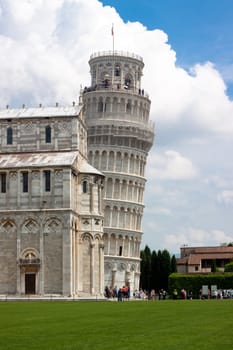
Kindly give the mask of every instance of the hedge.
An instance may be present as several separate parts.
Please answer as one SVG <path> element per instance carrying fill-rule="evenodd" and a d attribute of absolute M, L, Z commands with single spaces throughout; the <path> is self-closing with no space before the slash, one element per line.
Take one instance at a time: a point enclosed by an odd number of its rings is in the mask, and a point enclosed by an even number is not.
<path fill-rule="evenodd" d="M 168 282 L 168 291 L 171 296 L 174 289 L 178 290 L 178 296 L 183 288 L 188 292 L 192 291 L 194 298 L 198 298 L 200 290 L 203 285 L 207 285 L 211 288 L 211 285 L 216 285 L 218 289 L 229 289 L 233 288 L 233 273 L 223 273 L 201 274 L 182 274 L 174 273 L 169 275 Z"/>

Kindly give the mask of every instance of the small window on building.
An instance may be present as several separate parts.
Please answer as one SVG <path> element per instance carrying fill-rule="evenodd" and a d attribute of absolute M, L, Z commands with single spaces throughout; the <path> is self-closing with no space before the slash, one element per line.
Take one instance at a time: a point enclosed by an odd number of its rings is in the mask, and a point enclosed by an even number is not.
<path fill-rule="evenodd" d="M 51 188 L 51 172 L 50 170 L 46 170 L 47 171 L 44 171 L 45 186 L 45 190 L 46 192 L 50 192 Z"/>
<path fill-rule="evenodd" d="M 120 76 L 120 67 L 121 66 L 117 65 L 115 67 L 115 76 Z"/>
<path fill-rule="evenodd" d="M 199 270 L 199 266 L 195 266 L 195 271 L 198 271 Z"/>
<path fill-rule="evenodd" d="M 120 246 L 119 249 L 119 256 L 122 256 L 122 246 Z"/>
<path fill-rule="evenodd" d="M 51 143 L 51 128 L 48 124 L 48 126 L 46 126 L 45 131 L 45 142 L 47 143 Z"/>
<path fill-rule="evenodd" d="M 28 192 L 28 172 L 23 172 L 22 175 L 22 184 L 23 188 L 22 188 L 24 193 Z"/>
<path fill-rule="evenodd" d="M 13 143 L 13 129 L 10 127 L 8 127 L 7 130 L 7 143 L 8 145 L 12 145 Z"/>
<path fill-rule="evenodd" d="M 7 174 L 3 173 L 0 175 L 1 183 L 1 193 L 6 193 L 6 175 Z"/>
<path fill-rule="evenodd" d="M 124 85 L 125 89 L 130 89 L 131 87 L 131 82 L 130 78 L 126 78 L 125 81 L 125 87 Z"/>
<path fill-rule="evenodd" d="M 82 185 L 83 193 L 87 193 L 87 181 L 83 181 Z"/>

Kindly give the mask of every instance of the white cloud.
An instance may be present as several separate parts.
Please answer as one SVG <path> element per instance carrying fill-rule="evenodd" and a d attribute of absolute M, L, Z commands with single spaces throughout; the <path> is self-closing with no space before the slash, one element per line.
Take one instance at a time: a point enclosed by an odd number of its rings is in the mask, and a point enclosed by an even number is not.
<path fill-rule="evenodd" d="M 219 202 L 223 203 L 227 205 L 233 205 L 233 190 L 225 190 L 221 192 L 218 196 L 218 198 Z"/>
<path fill-rule="evenodd" d="M 198 175 L 198 171 L 194 165 L 193 165 L 191 160 L 181 155 L 180 153 L 173 150 L 168 150 L 161 153 L 158 152 L 150 156 L 149 164 L 150 166 L 147 171 L 147 174 L 149 178 L 164 180 L 187 180 L 192 179 Z"/>
<path fill-rule="evenodd" d="M 223 231 L 219 230 L 211 230 L 209 231 L 197 228 L 188 228 L 186 229 L 182 228 L 179 233 L 166 235 L 162 244 L 168 249 L 170 248 L 174 253 L 174 251 L 178 252 L 181 246 L 185 244 L 191 247 L 194 246 L 217 246 L 226 243 L 233 242 L 233 234 L 228 234 Z"/>
<path fill-rule="evenodd" d="M 51 1 L 41 0 L 23 0 L 19 1 L 11 0 L 5 0 L 2 6 L 2 21 L 0 25 L 1 43 L 1 49 L 4 53 L 0 59 L 1 80 L 0 85 L 1 96 L 0 105 L 4 106 L 7 103 L 16 104 L 21 96 L 29 100 L 31 104 L 41 102 L 49 104 L 60 102 L 70 104 L 74 97 L 78 95 L 80 84 L 86 85 L 90 81 L 88 63 L 89 57 L 92 51 L 112 50 L 111 26 L 114 22 L 115 32 L 115 49 L 134 52 L 143 56 L 145 63 L 144 85 L 152 100 L 151 115 L 157 122 L 166 123 L 189 123 L 189 127 L 196 126 L 217 133 L 233 133 L 233 105 L 226 94 L 226 87 L 220 74 L 211 63 L 197 64 L 188 72 L 176 65 L 176 54 L 169 44 L 167 34 L 160 30 L 148 30 L 140 22 L 132 22 L 124 23 L 115 9 L 109 6 L 104 6 L 98 0 L 55 0 Z M 28 102 L 22 100 L 20 104 Z"/>

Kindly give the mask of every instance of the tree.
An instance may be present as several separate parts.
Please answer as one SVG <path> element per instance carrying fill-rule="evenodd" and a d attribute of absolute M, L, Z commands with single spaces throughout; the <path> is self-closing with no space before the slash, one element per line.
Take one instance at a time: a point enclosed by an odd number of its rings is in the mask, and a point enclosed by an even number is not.
<path fill-rule="evenodd" d="M 168 276 L 170 275 L 171 271 L 171 260 L 169 252 L 167 250 L 163 250 L 161 256 L 161 286 L 159 286 L 163 289 L 167 290 L 168 288 Z"/>
<path fill-rule="evenodd" d="M 151 276 L 151 253 L 150 249 L 146 244 L 144 251 L 141 251 L 140 258 L 141 256 L 141 273 L 140 284 L 141 288 L 146 290 L 150 290 L 151 286 L 151 280 L 150 282 Z"/>
<path fill-rule="evenodd" d="M 140 287 L 145 290 L 149 291 L 154 288 L 157 292 L 161 289 L 168 290 L 168 278 L 171 273 L 176 271 L 176 259 L 174 254 L 171 259 L 169 252 L 166 249 L 162 251 L 158 249 L 158 252 L 154 251 L 151 252 L 150 248 L 147 245 L 144 250 L 142 250 L 140 254 L 141 260 L 141 270 Z"/>
<path fill-rule="evenodd" d="M 176 273 L 177 271 L 177 266 L 176 259 L 175 255 L 172 255 L 171 262 L 171 273 Z"/>
<path fill-rule="evenodd" d="M 224 268 L 224 272 L 233 272 L 233 261 L 229 262 L 231 263 L 226 264 Z"/>
<path fill-rule="evenodd" d="M 151 288 L 156 289 L 157 289 L 157 285 L 158 271 L 158 257 L 156 251 L 152 251 L 151 258 Z"/>

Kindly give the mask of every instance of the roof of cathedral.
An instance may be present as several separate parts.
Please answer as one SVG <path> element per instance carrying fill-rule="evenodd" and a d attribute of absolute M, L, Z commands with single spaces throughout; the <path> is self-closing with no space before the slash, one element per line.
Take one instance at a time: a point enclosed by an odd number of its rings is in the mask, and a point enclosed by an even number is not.
<path fill-rule="evenodd" d="M 30 118 L 49 117 L 57 117 L 72 116 L 79 115 L 82 106 L 78 105 L 74 105 L 75 106 L 64 107 L 55 106 L 57 107 L 51 107 L 23 108 L 25 107 L 19 108 L 12 108 L 1 109 L 0 112 L 0 119 L 26 118 Z"/>
<path fill-rule="evenodd" d="M 74 162 L 79 153 L 74 151 L 72 152 L 61 152 L 39 153 L 28 153 L 6 154 L 0 154 L 0 168 L 22 168 L 35 167 L 44 166 L 42 167 L 51 166 L 71 166 Z"/>
<path fill-rule="evenodd" d="M 0 154 L 0 169 L 24 168 L 39 167 L 62 166 L 71 166 L 80 153 L 76 151 L 70 151 L 72 152 L 67 152 L 31 153 L 2 154 Z M 104 174 L 99 171 L 88 163 L 83 159 L 78 166 L 78 171 L 81 173 L 94 174 L 104 176 Z"/>
<path fill-rule="evenodd" d="M 83 173 L 96 174 L 104 176 L 104 174 L 99 171 L 84 160 L 83 161 L 79 169 L 80 172 Z"/>

